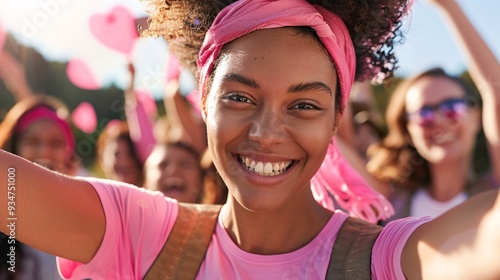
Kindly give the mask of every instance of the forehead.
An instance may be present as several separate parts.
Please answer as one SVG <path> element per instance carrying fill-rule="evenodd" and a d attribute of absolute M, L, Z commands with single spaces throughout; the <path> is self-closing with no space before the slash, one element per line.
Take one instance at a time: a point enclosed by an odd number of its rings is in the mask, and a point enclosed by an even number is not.
<path fill-rule="evenodd" d="M 168 159 L 176 159 L 191 160 L 196 161 L 197 157 L 191 152 L 185 148 L 181 146 L 171 145 L 160 145 L 155 147 L 150 157 L 152 162 L 159 162 Z"/>
<path fill-rule="evenodd" d="M 457 82 L 445 77 L 425 77 L 416 81 L 409 89 L 406 96 L 406 105 L 407 111 L 412 111 L 417 110 L 426 105 L 434 105 L 451 98 L 460 98 L 465 96 L 466 94 L 464 90 Z"/>
<path fill-rule="evenodd" d="M 332 85 L 335 89 L 336 79 L 336 74 L 335 69 L 330 57 L 319 41 L 312 36 L 302 34 L 298 34 L 297 29 L 288 27 L 289 28 L 278 28 L 261 30 L 255 31 L 235 40 L 224 47 L 222 56 L 216 70 L 216 76 L 228 73 L 239 73 L 257 80 L 266 80 L 266 78 L 272 77 L 274 86 L 281 82 L 298 83 L 306 81 L 320 81 Z"/>
<path fill-rule="evenodd" d="M 21 135 L 21 137 L 38 137 L 38 138 L 42 137 L 46 138 L 50 137 L 55 138 L 59 138 L 63 140 L 65 139 L 62 131 L 59 125 L 53 121 L 48 119 L 41 119 L 35 121 L 29 125 Z"/>

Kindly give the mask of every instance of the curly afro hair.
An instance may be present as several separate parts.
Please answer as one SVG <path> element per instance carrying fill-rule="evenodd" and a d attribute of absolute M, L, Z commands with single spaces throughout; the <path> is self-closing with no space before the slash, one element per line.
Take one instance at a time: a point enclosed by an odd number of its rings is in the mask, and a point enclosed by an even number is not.
<path fill-rule="evenodd" d="M 397 62 L 394 51 L 394 46 L 403 38 L 401 30 L 401 21 L 408 8 L 410 0 L 308 0 L 312 4 L 322 6 L 340 17 L 346 25 L 349 31 L 355 47 L 357 60 L 356 77 L 357 82 L 367 79 L 375 81 L 381 81 L 392 76 Z M 169 51 L 175 55 L 192 73 L 197 74 L 197 57 L 206 32 L 210 27 L 217 14 L 225 7 L 236 1 L 233 0 L 179 0 L 175 1 L 163 0 L 141 0 L 146 6 L 146 11 L 150 14 L 149 23 L 149 29 L 142 32 L 142 36 L 164 37 L 169 45 Z"/>

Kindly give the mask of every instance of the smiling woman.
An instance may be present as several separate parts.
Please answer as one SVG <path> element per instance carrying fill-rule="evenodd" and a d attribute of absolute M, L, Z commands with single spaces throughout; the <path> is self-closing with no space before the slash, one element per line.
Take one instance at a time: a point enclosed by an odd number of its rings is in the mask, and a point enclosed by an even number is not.
<path fill-rule="evenodd" d="M 285 207 L 291 198 L 312 198 L 307 182 L 316 172 L 322 162 L 331 139 L 337 127 L 340 112 L 336 110 L 336 103 L 332 93 L 336 87 L 336 72 L 326 52 L 313 36 L 304 36 L 295 27 L 286 29 L 270 29 L 253 32 L 226 45 L 214 71 L 211 89 L 206 98 L 205 115 L 211 152 L 216 166 L 225 182 L 232 186 L 238 186 L 232 196 L 242 207 L 256 211 L 262 211 Z M 283 169 L 273 170 L 273 166 L 283 164 Z M 263 43 L 258 45 L 253 44 L 255 40 Z M 293 60 L 284 59 L 293 56 Z M 271 174 L 275 170 L 280 174 Z M 298 72 L 293 69 L 303 70 Z"/>
<path fill-rule="evenodd" d="M 6 150 L 26 159 L 55 171 L 70 175 L 74 175 L 77 169 L 79 161 L 74 150 L 74 137 L 68 119 L 69 115 L 65 105 L 55 98 L 46 96 L 30 96 L 17 103 L 8 113 L 0 126 L 0 148 Z M 0 279 L 8 279 L 13 275 L 21 275 L 27 278 L 41 278 L 58 279 L 55 257 L 13 240 L 16 236 L 8 242 L 0 241 L 0 248 L 1 252 L 14 251 L 15 258 L 14 265 L 10 265 L 16 272 L 9 275 L 4 259 L 7 253 L 2 256 L 2 264 L 0 274 Z M 16 205 L 16 197 L 11 195 L 16 191 L 9 189 L 11 199 L 9 206 Z M 21 192 L 18 185 L 17 194 Z M 8 170 L 15 170 L 13 167 Z"/>
<path fill-rule="evenodd" d="M 69 114 L 65 105 L 55 98 L 47 96 L 31 96 L 17 103 L 9 112 L 4 119 L 0 126 L 0 148 L 9 151 L 29 160 L 40 164 L 56 171 L 71 175 L 74 175 L 75 169 L 78 161 L 76 157 L 74 138 L 68 118 Z"/>
<path fill-rule="evenodd" d="M 153 11 L 153 28 L 171 41 L 186 65 L 191 65 L 197 59 L 200 78 L 200 92 L 208 134 L 208 145 L 216 167 L 229 191 L 227 201 L 219 211 L 200 205 L 187 206 L 160 194 L 138 189 L 122 183 L 88 178 L 69 178 L 34 166 L 10 154 L 0 151 L 0 169 L 7 169 L 7 161 L 18 170 L 18 182 L 33 192 L 32 196 L 19 194 L 24 206 L 17 213 L 30 223 L 30 230 L 19 231 L 19 239 L 58 255 L 61 274 L 69 278 L 116 279 L 159 279 L 152 274 L 165 269 L 167 278 L 182 275 L 190 279 L 359 279 L 477 278 L 477 271 L 490 278 L 499 278 L 500 272 L 497 263 L 488 265 L 484 260 L 500 258 L 500 250 L 489 250 L 492 246 L 500 248 L 498 234 L 490 229 L 500 227 L 500 200 L 494 192 L 471 200 L 434 222 L 428 218 L 399 220 L 382 228 L 351 218 L 342 211 L 331 211 L 316 202 L 309 181 L 321 167 L 339 123 L 354 78 L 376 75 L 381 71 L 390 76 L 393 53 L 372 53 L 393 44 L 395 39 L 393 27 L 398 27 L 406 1 L 339 1 L 269 0 L 213 1 L 157 1 L 149 2 Z M 360 237 L 353 247 L 344 239 L 345 232 L 356 232 Z M 35 187 L 43 181 L 50 196 Z M 171 248 L 178 253 L 187 239 L 185 254 L 169 253 Z M 214 226 L 203 224 L 204 217 L 210 217 Z M 345 251 L 354 258 L 347 259 L 336 250 Z M 453 268 L 444 272 L 433 269 L 444 266 Z M 357 269 L 342 271 L 354 263 Z M 0 180 L 7 180 L 6 175 L 0 173 Z M 475 244 L 465 250 L 463 244 Z M 169 269 L 177 270 L 178 274 L 169 273 Z M 188 224 L 187 231 L 178 231 Z M 0 202 L 7 203 L 3 194 Z M 53 222 L 46 225 L 49 216 Z M 22 179 L 29 171 L 30 177 Z"/>
<path fill-rule="evenodd" d="M 397 87 L 389 103 L 387 114 L 387 120 L 389 133 L 382 143 L 372 146 L 370 152 L 372 156 L 368 164 L 368 169 L 379 179 L 391 182 L 397 190 L 390 199 L 396 209 L 396 215 L 389 220 L 410 216 L 420 217 L 427 216 L 436 217 L 471 197 L 486 190 L 497 189 L 500 178 L 500 126 L 499 122 L 500 92 L 494 81 L 500 78 L 498 62 L 491 51 L 465 16 L 456 2 L 452 1 L 432 0 L 436 5 L 442 9 L 456 31 L 469 66 L 469 72 L 478 89 L 479 95 L 475 93 L 459 78 L 451 76 L 439 68 L 431 69 L 406 80 Z M 479 158 L 474 152 L 478 136 L 485 137 L 488 148 L 487 158 Z M 473 166 L 480 161 L 491 161 L 491 168 L 487 172 L 477 173 Z"/>

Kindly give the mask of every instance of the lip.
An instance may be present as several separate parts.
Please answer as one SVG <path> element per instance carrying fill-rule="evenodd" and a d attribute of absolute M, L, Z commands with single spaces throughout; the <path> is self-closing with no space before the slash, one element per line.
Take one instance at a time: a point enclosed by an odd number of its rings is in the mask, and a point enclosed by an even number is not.
<path fill-rule="evenodd" d="M 181 195 L 185 193 L 186 193 L 186 191 L 185 187 L 181 186 L 176 186 L 164 185 L 160 185 L 158 189 L 168 196 L 172 196 Z"/>
<path fill-rule="evenodd" d="M 160 190 L 162 191 L 162 192 L 166 194 L 170 194 L 168 195 L 166 196 L 168 196 L 176 194 L 184 194 L 186 191 L 184 189 L 174 188 L 165 188 Z"/>
<path fill-rule="evenodd" d="M 277 175 L 272 176 L 268 176 L 260 175 L 254 172 L 247 169 L 239 160 L 239 156 L 251 157 L 247 154 L 234 154 L 232 157 L 238 169 L 249 182 L 260 185 L 266 185 L 266 186 L 279 184 L 286 180 L 289 175 L 298 165 L 298 163 L 301 161 L 283 157 L 273 157 L 266 155 L 258 155 L 252 154 L 251 158 L 257 161 L 268 162 L 294 161 L 292 165 L 286 170 L 282 173 Z"/>
<path fill-rule="evenodd" d="M 439 133 L 439 135 L 431 135 L 429 139 L 432 144 L 434 145 L 438 145 L 442 146 L 443 145 L 447 145 L 455 142 L 458 140 L 458 136 L 452 132 L 446 132 L 444 133 Z"/>

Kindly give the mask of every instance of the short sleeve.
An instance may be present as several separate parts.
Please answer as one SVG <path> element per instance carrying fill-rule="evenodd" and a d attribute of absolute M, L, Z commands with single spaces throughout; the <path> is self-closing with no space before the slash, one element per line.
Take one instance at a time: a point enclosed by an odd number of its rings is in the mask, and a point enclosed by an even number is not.
<path fill-rule="evenodd" d="M 96 254 L 89 263 L 84 264 L 61 258 L 58 258 L 58 266 L 61 276 L 66 279 L 142 279 L 155 259 L 171 231 L 178 213 L 178 205 L 176 201 L 165 197 L 159 192 L 153 192 L 131 185 L 114 181 L 91 178 L 81 178 L 92 184 L 99 196 L 106 217 L 106 227 L 103 240 Z"/>
<path fill-rule="evenodd" d="M 405 278 L 401 266 L 401 262 L 402 252 L 408 239 L 417 228 L 432 219 L 428 217 L 422 218 L 405 218 L 393 221 L 386 225 L 375 242 L 372 252 L 372 263 L 371 267 L 372 273 L 372 279 L 386 280 L 387 279 L 404 280 Z"/>

